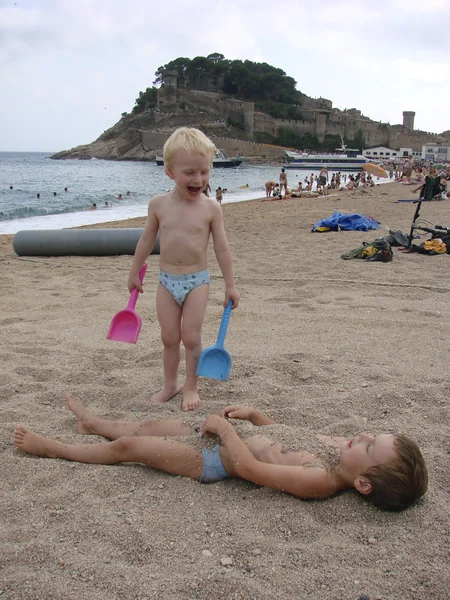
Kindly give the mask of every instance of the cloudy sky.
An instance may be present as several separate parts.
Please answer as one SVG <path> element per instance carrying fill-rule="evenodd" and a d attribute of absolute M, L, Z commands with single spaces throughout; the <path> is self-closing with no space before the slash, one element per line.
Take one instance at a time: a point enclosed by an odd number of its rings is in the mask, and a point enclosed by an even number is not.
<path fill-rule="evenodd" d="M 140 91 L 152 85 L 155 69 L 177 57 L 205 56 L 218 51 L 228 58 L 265 62 L 282 69 L 297 81 L 297 88 L 308 96 L 329 98 L 340 109 L 355 107 L 371 118 L 393 124 L 402 123 L 402 110 L 416 111 L 415 128 L 437 133 L 450 129 L 450 0 L 319 0 L 208 0 L 0 0 L 0 151 L 56 151 L 91 142 L 119 119 L 122 112 L 131 110 Z"/>

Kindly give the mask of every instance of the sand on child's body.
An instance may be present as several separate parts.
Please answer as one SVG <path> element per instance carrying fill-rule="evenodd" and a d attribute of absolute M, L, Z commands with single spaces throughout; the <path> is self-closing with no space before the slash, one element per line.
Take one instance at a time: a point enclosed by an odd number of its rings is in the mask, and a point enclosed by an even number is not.
<path fill-rule="evenodd" d="M 230 421 L 241 438 L 249 443 L 256 438 L 264 438 L 264 445 L 278 445 L 281 453 L 298 452 L 306 452 L 313 455 L 312 460 L 307 461 L 308 466 L 318 466 L 330 470 L 336 467 L 339 459 L 339 450 L 321 441 L 315 433 L 305 428 L 293 427 L 278 423 L 261 426 L 254 426 L 251 422 L 231 419 Z M 208 434 L 204 436 L 201 432 L 201 422 L 193 422 L 191 418 L 182 419 L 191 429 L 191 434 L 187 436 L 177 436 L 173 438 L 199 450 L 206 448 L 210 449 L 220 443 L 219 436 Z"/>
<path fill-rule="evenodd" d="M 233 478 L 210 485 L 157 472 L 141 465 L 101 466 L 35 458 L 21 453 L 10 445 L 15 424 L 22 423 L 33 431 L 70 443 L 96 443 L 102 438 L 77 434 L 74 416 L 66 409 L 65 392 L 78 396 L 93 414 L 109 419 L 182 418 L 179 395 L 165 405 L 149 405 L 149 398 L 162 384 L 161 341 L 155 310 L 158 259 L 150 256 L 144 294 L 138 301 L 143 324 L 137 345 L 115 343 L 105 339 L 110 320 L 128 298 L 126 283 L 132 257 L 16 257 L 11 246 L 12 236 L 0 236 L 1 325 L 0 358 L 2 517 L 0 528 L 1 591 L 7 599 L 53 598 L 199 600 L 236 598 L 240 600 L 357 599 L 361 593 L 384 600 L 424 600 L 450 597 L 447 539 L 449 535 L 448 461 L 448 343 L 450 308 L 449 257 L 394 253 L 394 261 L 386 264 L 340 259 L 340 255 L 395 228 L 408 233 L 415 207 L 396 200 L 405 197 L 405 188 L 395 183 L 318 199 L 294 199 L 289 202 L 250 202 L 222 206 L 242 302 L 231 318 L 225 344 L 234 361 L 228 382 L 200 380 L 201 408 L 189 417 L 195 423 L 231 404 L 253 405 L 293 431 L 303 430 L 350 438 L 363 430 L 373 434 L 403 432 L 419 442 L 429 467 L 429 494 L 413 509 L 396 515 L 377 510 L 355 492 L 344 492 L 326 501 L 304 501 Z M 312 225 L 336 211 L 371 215 L 382 222 L 380 231 L 311 234 Z M 205 348 L 215 342 L 223 307 L 223 282 L 211 248 L 211 293 L 202 337 Z M 448 224 L 448 201 L 424 203 L 420 215 L 432 223 Z M 144 219 L 135 219 L 110 226 L 143 227 Z"/>

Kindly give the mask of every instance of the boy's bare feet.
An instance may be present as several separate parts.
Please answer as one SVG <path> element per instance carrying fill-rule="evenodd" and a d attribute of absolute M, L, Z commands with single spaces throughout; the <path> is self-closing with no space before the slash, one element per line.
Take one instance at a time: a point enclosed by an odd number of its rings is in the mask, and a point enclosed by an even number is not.
<path fill-rule="evenodd" d="M 200 400 L 199 395 L 197 390 L 193 390 L 189 391 L 183 390 L 182 410 L 184 411 L 195 410 L 200 404 Z"/>
<path fill-rule="evenodd" d="M 26 429 L 23 425 L 17 425 L 14 434 L 14 445 L 24 452 L 34 455 L 46 458 L 56 458 L 57 454 L 56 450 L 57 446 L 60 442 L 48 439 L 40 435 L 35 434 Z"/>
<path fill-rule="evenodd" d="M 87 435 L 95 434 L 94 422 L 94 418 L 81 403 L 73 398 L 70 394 L 66 394 L 66 398 L 69 410 L 74 413 L 77 419 L 76 429 L 78 433 L 82 434 Z"/>
<path fill-rule="evenodd" d="M 150 402 L 152 404 L 158 404 L 166 402 L 175 396 L 181 391 L 177 384 L 170 387 L 165 387 L 151 397 Z"/>

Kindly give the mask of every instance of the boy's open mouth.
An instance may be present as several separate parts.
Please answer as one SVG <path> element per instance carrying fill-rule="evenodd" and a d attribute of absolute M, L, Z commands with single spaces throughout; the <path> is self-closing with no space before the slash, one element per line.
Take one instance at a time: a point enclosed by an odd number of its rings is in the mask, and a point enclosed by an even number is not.
<path fill-rule="evenodd" d="M 198 194 L 201 190 L 202 189 L 201 187 L 197 187 L 187 186 L 189 193 L 194 194 Z"/>

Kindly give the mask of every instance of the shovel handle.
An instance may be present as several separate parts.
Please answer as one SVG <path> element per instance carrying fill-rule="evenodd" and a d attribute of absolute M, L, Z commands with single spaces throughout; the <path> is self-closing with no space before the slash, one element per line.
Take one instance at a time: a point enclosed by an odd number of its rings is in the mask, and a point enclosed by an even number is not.
<path fill-rule="evenodd" d="M 137 288 L 134 288 L 131 293 L 130 296 L 127 306 L 128 311 L 129 310 L 134 310 L 136 305 L 137 300 L 140 292 L 139 292 Z M 140 270 L 139 274 L 139 278 L 141 285 L 142 285 L 147 267 L 147 263 L 144 263 Z"/>
<path fill-rule="evenodd" d="M 216 346 L 223 348 L 226 334 L 231 313 L 232 309 L 232 304 L 234 303 L 230 300 L 224 310 L 219 330 Z"/>

